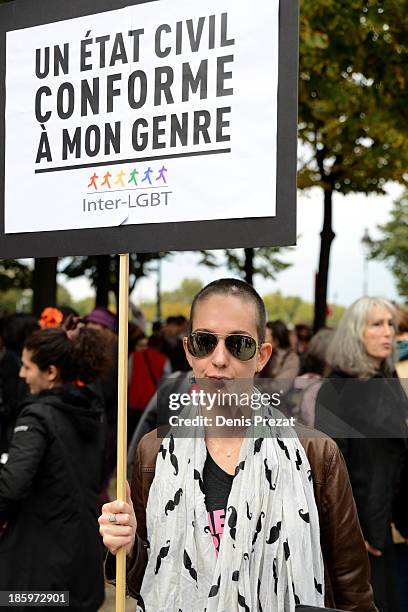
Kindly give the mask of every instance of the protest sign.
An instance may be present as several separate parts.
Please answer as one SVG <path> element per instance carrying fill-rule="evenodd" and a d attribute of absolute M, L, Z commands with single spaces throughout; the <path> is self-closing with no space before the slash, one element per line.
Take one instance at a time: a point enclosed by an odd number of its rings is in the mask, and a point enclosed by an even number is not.
<path fill-rule="evenodd" d="M 5 173 L 0 183 L 1 210 L 0 257 L 44 256 L 133 251 L 152 251 L 288 244 L 295 243 L 297 39 L 297 2 L 254 0 L 250 7 L 232 0 L 208 0 L 192 3 L 185 0 L 157 0 L 139 3 L 102 0 L 97 7 L 90 1 L 67 3 L 44 0 L 40 10 L 27 0 L 18 0 L 1 8 L 0 112 L 4 119 L 0 131 L 0 160 Z"/>
<path fill-rule="evenodd" d="M 18 0 L 0 7 L 0 258 L 126 253 L 120 256 L 118 446 L 117 496 L 125 500 L 126 455 L 128 252 L 137 252 L 267 246 L 293 244 L 296 239 L 296 145 L 298 0 L 252 0 L 250 4 L 229 0 L 144 0 L 97 0 L 42 0 Z M 123 548 L 117 556 L 117 611 L 124 611 L 126 554 Z"/>

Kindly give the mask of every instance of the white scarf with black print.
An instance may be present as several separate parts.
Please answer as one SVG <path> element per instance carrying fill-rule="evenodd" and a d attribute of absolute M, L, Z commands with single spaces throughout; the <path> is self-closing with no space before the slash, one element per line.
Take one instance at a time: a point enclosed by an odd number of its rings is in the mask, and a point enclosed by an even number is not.
<path fill-rule="evenodd" d="M 293 612 L 298 603 L 324 607 L 324 571 L 320 544 L 319 521 L 314 495 L 310 466 L 306 454 L 293 429 L 282 427 L 271 430 L 270 437 L 249 437 L 250 429 L 241 446 L 240 455 L 226 509 L 224 530 L 217 557 L 208 521 L 202 479 L 207 450 L 202 429 L 192 438 L 174 438 L 171 432 L 163 441 L 157 458 L 155 477 L 151 486 L 147 506 L 147 533 L 149 544 L 149 557 L 140 594 L 138 611 L 155 612 Z"/>

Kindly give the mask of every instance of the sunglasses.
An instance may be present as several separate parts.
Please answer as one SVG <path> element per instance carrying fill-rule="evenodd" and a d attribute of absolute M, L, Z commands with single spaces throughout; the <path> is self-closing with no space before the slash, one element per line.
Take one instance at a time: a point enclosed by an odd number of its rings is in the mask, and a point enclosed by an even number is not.
<path fill-rule="evenodd" d="M 211 354 L 215 349 L 220 338 L 224 339 L 226 348 L 232 356 L 239 360 L 244 362 L 253 358 L 257 349 L 257 343 L 255 339 L 250 336 L 241 334 L 231 334 L 225 335 L 202 331 L 197 331 L 189 334 L 187 343 L 190 354 L 197 358 L 204 358 Z"/>

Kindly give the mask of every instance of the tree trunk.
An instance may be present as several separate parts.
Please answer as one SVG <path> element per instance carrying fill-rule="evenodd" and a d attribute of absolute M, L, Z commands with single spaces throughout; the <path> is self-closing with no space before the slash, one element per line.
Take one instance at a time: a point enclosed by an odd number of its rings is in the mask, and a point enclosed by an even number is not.
<path fill-rule="evenodd" d="M 320 329 L 325 326 L 327 313 L 327 299 L 328 277 L 330 255 L 331 245 L 335 235 L 332 228 L 332 204 L 333 188 L 324 189 L 324 218 L 323 227 L 321 233 L 321 240 L 318 272 L 316 276 L 315 291 L 314 320 L 314 324 L 313 328 L 315 333 Z"/>
<path fill-rule="evenodd" d="M 56 307 L 56 301 L 57 283 L 56 278 L 58 257 L 54 257 L 52 258 L 36 258 L 34 266 L 32 286 L 33 286 L 33 302 L 32 311 L 35 316 L 39 317 L 42 311 L 46 307 Z"/>
<path fill-rule="evenodd" d="M 253 281 L 254 267 L 253 263 L 254 257 L 254 248 L 244 248 L 245 255 L 244 270 L 244 275 L 245 281 L 251 285 L 253 285 Z"/>
<path fill-rule="evenodd" d="M 110 271 L 110 267 L 111 255 L 101 255 L 97 257 L 96 286 L 96 301 L 95 305 L 102 307 L 107 307 L 109 303 L 109 293 L 111 286 Z"/>
<path fill-rule="evenodd" d="M 156 293 L 156 320 L 161 322 L 162 318 L 162 312 L 161 291 L 161 280 L 162 282 L 161 273 L 162 266 L 161 262 L 160 253 L 157 262 L 157 270 Z"/>

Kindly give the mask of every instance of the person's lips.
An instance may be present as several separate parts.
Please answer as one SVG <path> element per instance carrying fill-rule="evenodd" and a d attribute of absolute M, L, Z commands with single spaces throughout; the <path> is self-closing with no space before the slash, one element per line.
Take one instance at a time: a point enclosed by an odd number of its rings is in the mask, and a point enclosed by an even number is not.
<path fill-rule="evenodd" d="M 216 390 L 225 389 L 230 381 L 234 379 L 227 376 L 218 376 L 216 375 L 212 376 L 206 375 L 205 380 L 205 385 L 207 389 Z"/>
<path fill-rule="evenodd" d="M 214 375 L 212 376 L 207 374 L 206 379 L 211 387 L 218 389 L 224 388 L 228 383 L 231 379 L 227 377 Z"/>
<path fill-rule="evenodd" d="M 382 350 L 382 351 L 389 352 L 392 350 L 392 343 L 389 343 L 385 342 L 384 344 L 383 342 L 381 346 Z"/>

